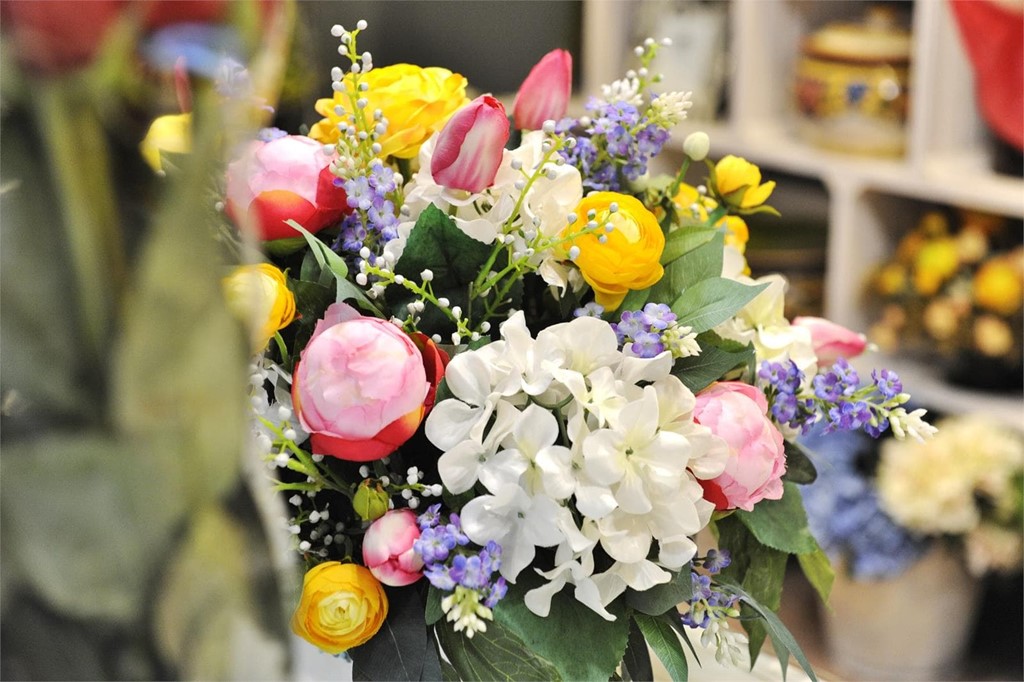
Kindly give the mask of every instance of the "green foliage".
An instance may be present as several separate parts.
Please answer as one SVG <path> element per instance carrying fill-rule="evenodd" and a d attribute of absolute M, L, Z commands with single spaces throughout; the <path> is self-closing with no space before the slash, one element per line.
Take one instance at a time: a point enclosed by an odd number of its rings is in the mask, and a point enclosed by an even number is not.
<path fill-rule="evenodd" d="M 468 317 L 480 314 L 473 306 L 493 304 L 496 292 L 492 291 L 487 298 L 476 298 L 471 305 L 469 286 L 476 278 L 496 247 L 482 243 L 466 235 L 449 216 L 432 204 L 421 213 L 408 238 L 405 248 L 394 269 L 395 274 L 418 281 L 423 270 L 428 269 L 433 272 L 432 289 L 435 296 L 448 298 L 451 306 L 459 306 Z M 429 334 L 451 331 L 452 324 L 445 315 L 429 304 L 424 311 L 419 325 L 421 330 Z M 416 299 L 414 294 L 394 284 L 387 293 L 393 315 L 404 318 L 407 314 L 406 305 Z M 507 254 L 503 248 L 491 266 L 491 270 L 500 271 L 508 265 Z M 522 296 L 522 283 L 520 279 L 510 294 L 513 306 L 518 307 Z"/>
<path fill-rule="evenodd" d="M 401 588 L 385 587 L 389 604 L 389 612 L 380 631 L 366 643 L 348 652 L 353 661 L 353 680 L 376 680 L 411 681 L 438 679 L 441 673 L 439 662 L 432 635 L 424 622 L 424 605 L 416 593 L 417 588 L 413 586 Z"/>
<path fill-rule="evenodd" d="M 654 301 L 669 303 L 673 301 L 690 286 L 707 278 L 718 277 L 722 274 L 724 254 L 724 236 L 716 231 L 706 242 L 699 244 L 675 259 L 666 267 L 662 279 L 651 287 L 651 297 Z"/>
<path fill-rule="evenodd" d="M 352 300 L 365 310 L 371 311 L 379 314 L 372 302 L 366 297 L 365 293 L 348 279 L 348 269 L 343 259 L 326 245 L 294 220 L 287 220 L 287 224 L 302 234 L 321 269 L 332 273 L 336 282 L 336 302 Z"/>
<path fill-rule="evenodd" d="M 675 608 L 678 604 L 688 601 L 692 596 L 692 579 L 688 565 L 681 570 L 673 574 L 669 582 L 657 585 L 643 592 L 627 589 L 625 596 L 627 605 L 641 613 L 653 616 L 658 616 Z"/>
<path fill-rule="evenodd" d="M 783 552 L 795 554 L 811 553 L 818 549 L 817 543 L 809 530 L 800 492 L 794 483 L 785 482 L 783 498 L 776 500 L 763 500 L 754 506 L 754 510 L 750 512 L 739 510 L 735 511 L 735 517 L 747 527 L 761 544 Z"/>
<path fill-rule="evenodd" d="M 712 240 L 720 231 L 714 227 L 691 227 L 673 231 L 667 236 L 665 245 L 660 262 L 664 266 L 668 266 L 677 259 Z"/>
<path fill-rule="evenodd" d="M 823 603 L 827 604 L 835 577 L 835 572 L 828 557 L 821 548 L 813 552 L 797 555 L 798 562 L 805 576 L 818 593 Z"/>
<path fill-rule="evenodd" d="M 646 640 L 634 619 L 631 618 L 627 648 L 622 661 L 622 679 L 629 679 L 638 682 L 649 680 L 653 680 L 653 673 L 649 649 Z"/>
<path fill-rule="evenodd" d="M 719 277 L 713 277 L 699 281 L 685 290 L 670 306 L 678 317 L 679 324 L 689 326 L 697 333 L 705 331 L 729 319 L 767 286 L 766 284 L 748 285 L 730 279 Z"/>
<path fill-rule="evenodd" d="M 672 373 L 678 377 L 692 392 L 697 393 L 716 381 L 738 368 L 747 366 L 752 360 L 755 354 L 752 346 L 746 347 L 739 351 L 727 350 L 718 346 L 701 343 L 701 351 L 700 355 L 682 358 L 676 361 Z M 702 341 L 698 336 L 698 342 Z"/>
<path fill-rule="evenodd" d="M 817 471 L 805 448 L 798 443 L 787 440 L 784 444 L 787 468 L 782 480 L 798 484 L 808 484 L 817 479 Z"/>
<path fill-rule="evenodd" d="M 529 611 L 523 599 L 527 591 L 541 584 L 539 577 L 523 572 L 495 610 L 495 624 L 506 630 L 524 643 L 529 650 L 552 665 L 562 680 L 608 679 L 621 660 L 626 648 L 629 631 L 629 619 L 625 609 L 616 601 L 607 609 L 617 617 L 615 621 L 607 621 L 577 600 L 569 587 L 553 596 L 549 616 L 542 618 Z"/>
<path fill-rule="evenodd" d="M 772 644 L 781 665 L 784 679 L 788 668 L 789 655 L 793 655 L 812 681 L 816 682 L 817 678 L 805 655 L 795 639 L 776 614 L 774 609 L 766 607 L 745 590 L 735 585 L 728 585 L 726 589 L 739 596 L 742 602 L 748 605 L 762 617 L 772 640 Z"/>
<path fill-rule="evenodd" d="M 649 616 L 637 613 L 633 617 L 636 623 L 650 647 L 669 673 L 671 680 L 684 681 L 688 679 L 688 662 L 679 638 L 674 628 L 669 624 L 665 618 Z"/>
<path fill-rule="evenodd" d="M 521 639 L 497 623 L 489 623 L 486 632 L 475 634 L 471 640 L 460 632 L 454 632 L 452 623 L 440 621 L 434 626 L 441 648 L 452 664 L 450 671 L 446 666 L 446 679 L 470 679 L 515 682 L 523 680 L 549 680 L 553 682 L 564 679 L 553 664 L 532 652 Z"/>

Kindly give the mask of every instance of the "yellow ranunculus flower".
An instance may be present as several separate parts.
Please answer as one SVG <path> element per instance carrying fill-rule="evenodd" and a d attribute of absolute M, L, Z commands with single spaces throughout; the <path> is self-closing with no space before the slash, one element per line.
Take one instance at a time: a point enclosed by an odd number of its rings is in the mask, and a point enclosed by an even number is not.
<path fill-rule="evenodd" d="M 714 173 L 715 187 L 719 196 L 724 198 L 742 188 L 746 187 L 738 202 L 734 201 L 729 202 L 738 207 L 746 209 L 753 208 L 762 204 L 767 200 L 776 184 L 773 180 L 761 185 L 761 172 L 758 166 L 740 157 L 729 155 L 720 160 L 715 166 Z"/>
<path fill-rule="evenodd" d="M 378 140 L 382 147 L 380 157 L 415 158 L 421 145 L 443 126 L 455 111 L 468 103 L 465 77 L 440 67 L 421 67 L 408 64 L 397 64 L 380 68 L 375 68 L 360 76 L 360 82 L 368 85 L 368 90 L 357 95 L 368 100 L 364 112 L 370 117 L 379 108 L 388 122 L 387 130 Z M 333 98 L 317 100 L 315 110 L 325 117 L 313 126 L 309 134 L 313 139 L 326 144 L 334 144 L 339 138 L 338 123 L 348 118 L 351 107 L 350 93 L 355 91 L 353 74 L 349 73 L 343 80 L 348 92 L 335 92 Z M 334 110 L 339 106 L 345 110 L 341 116 Z"/>
<path fill-rule="evenodd" d="M 578 248 L 579 252 L 574 261 L 584 278 L 595 291 L 597 303 L 607 310 L 616 310 L 629 290 L 640 290 L 648 287 L 660 280 L 665 272 L 659 262 L 665 245 L 664 235 L 654 215 L 639 201 L 632 196 L 611 192 L 596 192 L 584 198 L 575 209 L 580 221 L 566 228 L 567 232 L 579 232 L 581 224 L 591 220 L 587 213 L 594 211 L 594 220 L 601 226 L 610 223 L 614 226 L 610 233 L 601 228 L 596 231 L 573 238 L 565 249 Z M 610 206 L 617 203 L 618 211 L 610 212 Z M 604 244 L 598 239 L 602 235 L 607 238 Z"/>
<path fill-rule="evenodd" d="M 365 643 L 378 632 L 388 613 L 387 597 L 380 583 L 366 567 L 356 564 L 333 561 L 319 564 L 305 573 L 301 599 L 291 619 L 291 628 L 296 634 L 326 652 L 335 655 Z"/>
<path fill-rule="evenodd" d="M 1021 276 L 1008 259 L 996 259 L 985 262 L 975 275 L 973 282 L 974 299 L 978 305 L 991 311 L 1005 315 L 1011 315 L 1024 305 Z"/>
<path fill-rule="evenodd" d="M 284 273 L 270 263 L 240 265 L 222 281 L 229 310 L 250 329 L 253 353 L 264 350 L 277 331 L 285 327 L 295 319 L 296 305 L 294 294 L 288 289 Z"/>
<path fill-rule="evenodd" d="M 176 114 L 160 116 L 151 123 L 146 135 L 140 144 L 140 152 L 147 164 L 159 173 L 164 170 L 161 156 L 161 152 L 184 154 L 191 152 L 191 113 Z"/>

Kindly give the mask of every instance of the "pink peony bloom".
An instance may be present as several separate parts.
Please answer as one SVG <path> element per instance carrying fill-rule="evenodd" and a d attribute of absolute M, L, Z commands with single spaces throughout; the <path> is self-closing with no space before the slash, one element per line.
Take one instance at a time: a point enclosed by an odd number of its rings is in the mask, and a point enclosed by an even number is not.
<path fill-rule="evenodd" d="M 363 541 L 363 563 L 380 582 L 386 585 L 397 587 L 409 585 L 421 577 L 424 564 L 421 558 L 413 549 L 413 543 L 421 536 L 415 513 L 407 509 L 390 511 L 373 522 L 366 530 Z"/>
<path fill-rule="evenodd" d="M 431 160 L 430 172 L 435 182 L 443 187 L 477 193 L 492 185 L 503 157 L 504 147 L 509 138 L 509 123 L 503 106 L 500 101 L 489 95 L 482 95 L 457 111 L 439 133 Z"/>
<path fill-rule="evenodd" d="M 810 333 L 814 350 L 820 365 L 831 365 L 840 357 L 851 359 L 861 354 L 866 348 L 866 337 L 824 318 L 806 316 L 794 318 L 792 325 L 807 329 Z"/>
<path fill-rule="evenodd" d="M 755 387 L 741 382 L 717 382 L 696 396 L 695 421 L 707 427 L 727 443 L 731 451 L 724 472 L 715 479 L 699 481 L 705 492 L 704 498 L 715 504 L 717 510 L 740 509 L 751 511 L 755 503 L 763 499 L 780 499 L 783 494 L 782 476 L 786 469 L 783 436 L 767 417 L 767 401 L 763 393 Z"/>
<path fill-rule="evenodd" d="M 257 232 L 257 236 L 264 241 L 302 236 L 284 222 L 290 218 L 314 233 L 338 221 L 348 210 L 344 188 L 335 185 L 335 177 L 329 169 L 331 154 L 325 153 L 323 145 L 305 136 L 287 135 L 267 142 L 257 141 L 250 143 L 241 156 L 229 165 L 227 170 L 226 205 L 228 215 L 237 223 L 244 227 L 252 226 Z"/>
<path fill-rule="evenodd" d="M 522 130 L 540 130 L 545 120 L 560 120 L 567 111 L 572 88 L 572 56 L 567 50 L 557 49 L 545 55 L 532 69 L 520 87 L 513 104 L 513 116 L 516 128 Z"/>
<path fill-rule="evenodd" d="M 348 305 L 336 303 L 329 307 L 324 318 L 319 322 L 293 373 L 293 405 L 304 429 L 310 432 L 313 452 L 352 461 L 369 461 L 390 455 L 415 432 L 433 401 L 436 387 L 442 375 L 446 358 L 428 339 L 411 337 L 386 320 L 362 316 Z"/>

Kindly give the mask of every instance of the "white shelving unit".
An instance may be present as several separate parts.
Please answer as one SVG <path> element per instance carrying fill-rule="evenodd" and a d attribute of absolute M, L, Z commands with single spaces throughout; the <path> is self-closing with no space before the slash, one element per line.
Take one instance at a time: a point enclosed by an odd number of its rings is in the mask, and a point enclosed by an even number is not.
<path fill-rule="evenodd" d="M 903 232 L 911 228 L 925 206 L 943 205 L 984 211 L 1019 219 L 1024 217 L 1024 181 L 992 172 L 984 127 L 976 108 L 971 71 L 946 0 L 917 0 L 900 7 L 912 11 L 913 46 L 911 80 L 912 101 L 905 156 L 899 159 L 864 158 L 827 152 L 802 142 L 794 133 L 791 104 L 793 75 L 802 36 L 829 20 L 859 17 L 871 3 L 867 0 L 732 0 L 725 3 L 728 23 L 729 65 L 725 85 L 729 113 L 722 121 L 685 121 L 673 139 L 681 141 L 689 131 L 704 130 L 712 137 L 712 157 L 733 153 L 758 164 L 767 178 L 774 172 L 805 177 L 821 182 L 828 195 L 828 243 L 825 283 L 825 315 L 854 329 L 866 329 L 869 321 L 859 299 L 862 285 L 870 268 L 890 252 Z M 631 23 L 651 8 L 638 0 L 584 0 L 583 89 L 588 92 L 622 75 L 631 44 Z M 896 357 L 869 359 L 900 370 L 920 401 L 942 406 L 946 411 L 986 411 L 1013 425 L 1024 425 L 1024 402 L 1022 398 L 950 387 L 928 367 Z M 657 67 L 661 72 L 680 67 L 659 59 Z M 686 3 L 658 3 L 667 12 Z"/>

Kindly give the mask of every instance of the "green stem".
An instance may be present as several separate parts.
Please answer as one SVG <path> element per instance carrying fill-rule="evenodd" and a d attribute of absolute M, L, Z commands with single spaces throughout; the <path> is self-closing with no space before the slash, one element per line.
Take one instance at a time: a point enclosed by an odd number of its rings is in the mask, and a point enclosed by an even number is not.
<path fill-rule="evenodd" d="M 117 212 L 113 180 L 104 132 L 92 106 L 71 81 L 41 79 L 33 89 L 37 96 L 33 97 L 43 144 L 53 175 L 76 282 L 75 291 L 79 301 L 80 321 L 90 344 L 87 352 L 98 360 L 105 354 L 109 334 L 126 279 L 126 261 L 119 217 Z"/>

